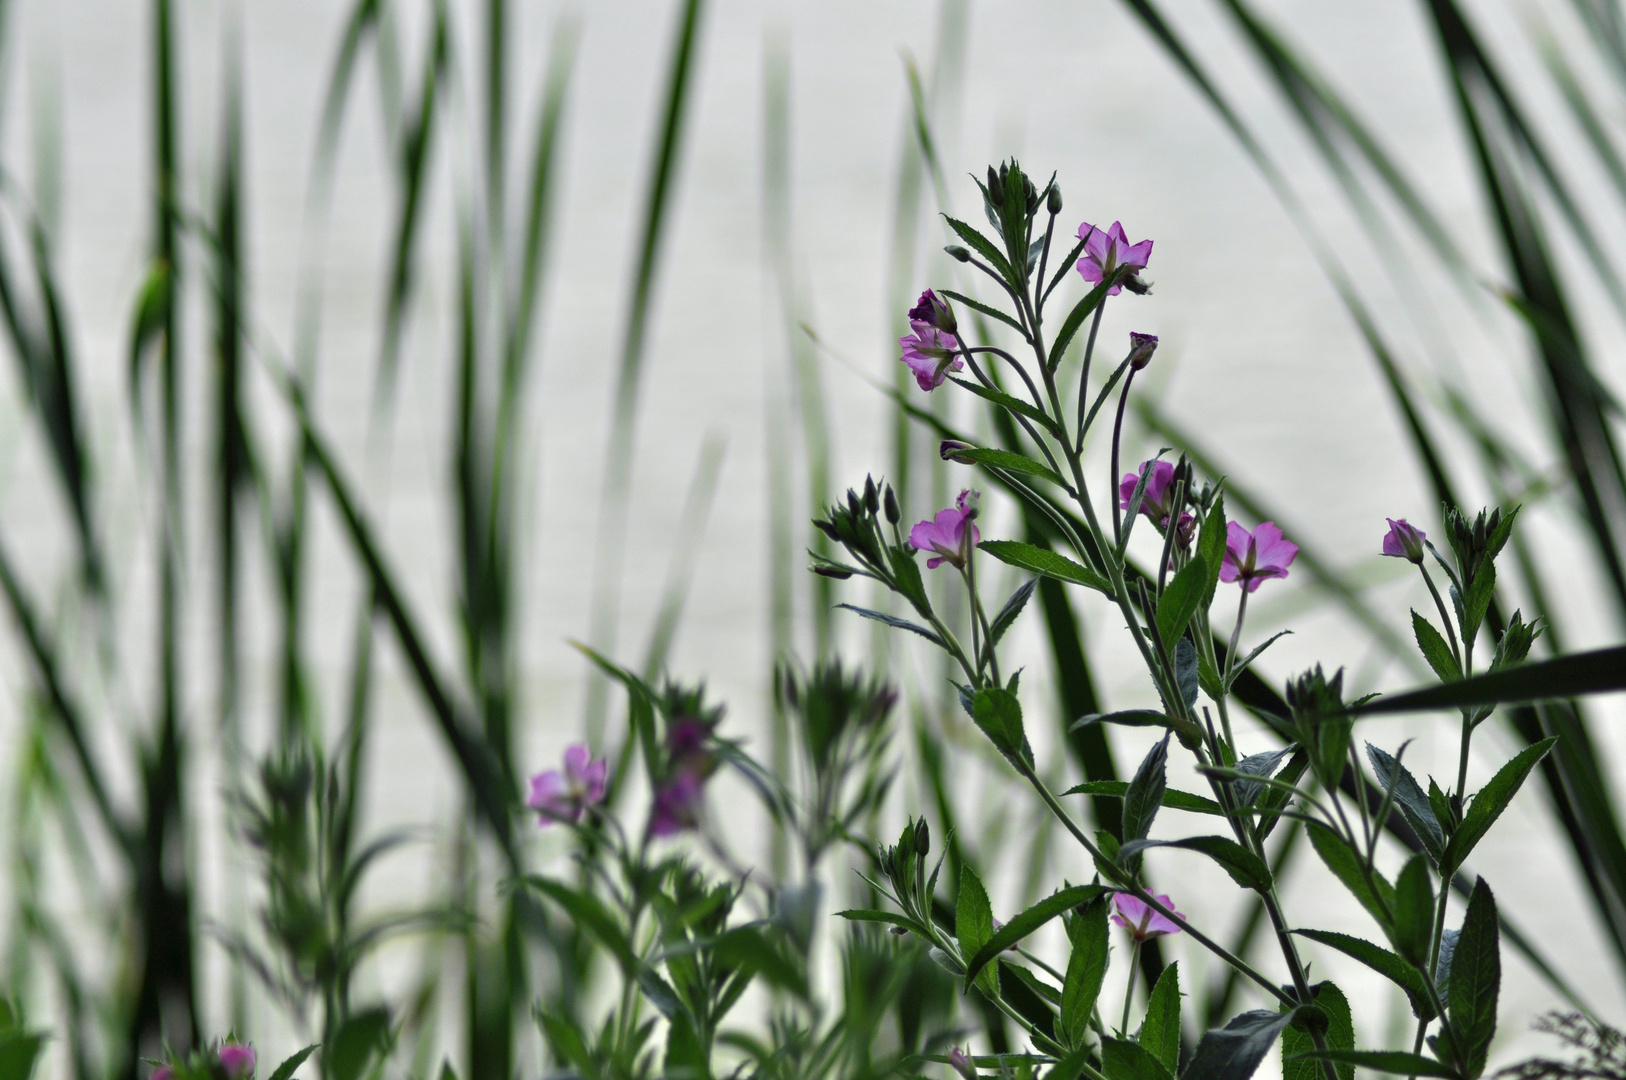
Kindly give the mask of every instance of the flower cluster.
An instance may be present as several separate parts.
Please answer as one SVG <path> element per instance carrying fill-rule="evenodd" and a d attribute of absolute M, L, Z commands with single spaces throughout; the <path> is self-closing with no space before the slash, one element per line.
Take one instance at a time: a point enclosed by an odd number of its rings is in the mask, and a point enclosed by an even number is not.
<path fill-rule="evenodd" d="M 694 716 L 679 716 L 669 724 L 666 740 L 667 764 L 665 778 L 656 788 L 648 829 L 652 837 L 667 837 L 698 827 L 703 807 L 704 783 L 716 766 L 708 748 L 714 724 Z"/>
<path fill-rule="evenodd" d="M 911 333 L 900 338 L 901 360 L 911 369 L 921 390 L 930 391 L 941 385 L 949 371 L 963 371 L 965 362 L 956 355 L 962 346 L 955 334 L 956 326 L 952 310 L 929 288 L 908 313 Z"/>

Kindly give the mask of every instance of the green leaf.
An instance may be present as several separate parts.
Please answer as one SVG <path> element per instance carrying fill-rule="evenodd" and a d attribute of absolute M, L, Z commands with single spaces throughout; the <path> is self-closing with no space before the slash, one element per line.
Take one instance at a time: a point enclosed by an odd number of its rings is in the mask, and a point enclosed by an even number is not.
<path fill-rule="evenodd" d="M 1019 288 L 1022 283 L 1015 275 L 1008 261 L 995 245 L 974 228 L 966 223 L 944 215 L 946 221 L 956 234 L 989 262 L 990 266 L 996 271 L 1014 288 Z"/>
<path fill-rule="evenodd" d="M 994 935 L 991 905 L 983 885 L 968 863 L 962 865 L 959 881 L 955 923 L 956 934 L 962 957 L 975 956 Z M 984 968 L 973 978 L 967 977 L 967 987 L 974 983 L 992 998 L 998 993 L 994 969 Z"/>
<path fill-rule="evenodd" d="M 858 922 L 871 922 L 887 924 L 903 928 L 925 936 L 924 927 L 914 920 L 901 914 L 876 909 L 848 909 L 834 913 L 839 917 Z"/>
<path fill-rule="evenodd" d="M 845 603 L 840 603 L 836 607 L 852 611 L 865 618 L 880 622 L 889 626 L 910 631 L 943 648 L 947 647 L 942 638 L 932 630 L 911 621 L 890 614 Z"/>
<path fill-rule="evenodd" d="M 1397 1076 L 1416 1076 L 1448 1078 L 1458 1077 L 1455 1071 L 1433 1059 L 1403 1051 L 1373 1051 L 1339 1050 L 1317 1051 L 1312 1048 L 1297 1055 L 1300 1061 L 1315 1061 L 1324 1060 Z M 1288 1075 L 1284 1067 L 1284 1080 L 1288 1080 Z"/>
<path fill-rule="evenodd" d="M 1301 747 L 1297 747 L 1287 765 L 1275 776 L 1276 784 L 1267 786 L 1258 804 L 1259 820 L 1259 838 L 1261 842 L 1266 839 L 1282 819 L 1281 812 L 1293 797 L 1295 785 L 1308 767 L 1309 753 Z"/>
<path fill-rule="evenodd" d="M 1135 727 L 1161 727 L 1168 728 L 1174 725 L 1173 720 L 1160 711 L 1143 709 L 1135 709 L 1102 714 L 1098 713 L 1088 714 L 1077 719 L 1067 728 L 1071 732 L 1096 723 L 1107 723 Z"/>
<path fill-rule="evenodd" d="M 720 962 L 749 971 L 776 988 L 790 992 L 806 1000 L 808 991 L 805 974 L 758 926 L 747 925 L 737 927 L 718 937 L 712 946 L 713 956 Z"/>
<path fill-rule="evenodd" d="M 1409 962 L 1420 967 L 1426 966 L 1432 935 L 1434 900 L 1427 857 L 1417 853 L 1405 864 L 1395 882 L 1395 913 L 1393 941 L 1398 953 Z"/>
<path fill-rule="evenodd" d="M 1280 1034 L 1292 1020 L 1294 1013 L 1278 1013 L 1265 1010 L 1254 1010 L 1237 1015 L 1223 1028 L 1209 1031 L 1203 1035 L 1191 1060 L 1180 1080 L 1249 1080 Z"/>
<path fill-rule="evenodd" d="M 1226 549 L 1228 528 L 1225 517 L 1223 495 L 1218 495 L 1202 525 L 1197 544 L 1197 551 L 1204 560 L 1207 573 L 1202 605 L 1204 611 L 1211 605 L 1215 595 Z"/>
<path fill-rule="evenodd" d="M 1160 639 L 1168 646 L 1179 640 L 1192 618 L 1201 606 L 1208 573 L 1206 561 L 1201 554 L 1195 554 L 1187 565 L 1180 570 L 1168 584 L 1156 606 L 1156 622 Z"/>
<path fill-rule="evenodd" d="M 45 1035 L 13 1030 L 0 1037 L 0 1080 L 30 1080 L 45 1039 Z"/>
<path fill-rule="evenodd" d="M 1326 1018 L 1327 1024 L 1324 1037 L 1333 1051 L 1350 1051 L 1354 1049 L 1354 1032 L 1351 1011 L 1347 998 L 1337 986 L 1329 981 L 1311 987 L 1314 1004 Z M 1282 1034 L 1282 1080 L 1321 1080 L 1324 1071 L 1313 1061 L 1302 1060 L 1299 1056 L 1316 1048 L 1312 1034 L 1290 1025 Z M 1347 1063 L 1337 1063 L 1338 1080 L 1353 1080 L 1354 1066 Z"/>
<path fill-rule="evenodd" d="M 1123 838 L 1129 841 L 1144 839 L 1148 834 L 1161 803 L 1166 784 L 1166 767 L 1168 734 L 1149 749 L 1126 791 L 1122 819 Z"/>
<path fill-rule="evenodd" d="M 1189 638 L 1183 637 L 1177 641 L 1173 650 L 1173 656 L 1177 684 L 1185 705 L 1189 709 L 1195 708 L 1199 689 L 1198 654 L 1196 648 Z"/>
<path fill-rule="evenodd" d="M 1061 1025 L 1070 1045 L 1076 1048 L 1082 1044 L 1109 965 L 1108 900 L 1104 895 L 1088 902 L 1069 927 L 1071 951 L 1063 985 L 1061 1016 Z"/>
<path fill-rule="evenodd" d="M 1472 645 L 1488 608 L 1494 597 L 1496 578 L 1494 564 L 1487 558 L 1479 566 L 1464 598 L 1464 638 L 1467 645 Z"/>
<path fill-rule="evenodd" d="M 1459 867 L 1509 804 L 1533 769 L 1556 743 L 1557 737 L 1549 737 L 1526 748 L 1505 764 L 1481 790 L 1476 793 L 1463 816 L 1463 820 L 1448 842 L 1442 863 L 1452 869 Z"/>
<path fill-rule="evenodd" d="M 1294 751 L 1292 746 L 1251 755 L 1237 762 L 1233 768 L 1236 772 L 1268 779 L 1273 775 L 1281 760 Z M 1239 781 L 1232 782 L 1237 805 L 1242 808 L 1251 807 L 1263 791 L 1270 786 L 1260 781 Z"/>
<path fill-rule="evenodd" d="M 1431 1021 L 1436 1016 L 1422 972 L 1395 953 L 1363 939 L 1337 932 L 1307 929 L 1297 929 L 1293 933 L 1330 947 L 1358 961 L 1387 978 L 1405 993 L 1415 1018 Z"/>
<path fill-rule="evenodd" d="M 624 973 L 631 973 L 641 966 L 617 919 L 599 899 L 589 894 L 577 891 L 563 884 L 538 875 L 527 875 L 523 880 L 528 885 L 558 903 L 571 917 L 573 922 L 587 931 L 616 958 Z"/>
<path fill-rule="evenodd" d="M 1372 744 L 1367 743 L 1367 754 L 1380 785 L 1389 792 L 1407 822 L 1420 839 L 1429 855 L 1437 863 L 1443 855 L 1445 843 L 1443 831 L 1429 800 L 1412 775 L 1397 759 Z"/>
<path fill-rule="evenodd" d="M 978 545 L 978 549 L 1009 565 L 1061 581 L 1085 586 L 1111 595 L 1111 585 L 1104 577 L 1060 554 L 1038 546 L 1017 541 L 1001 540 L 987 540 Z"/>
<path fill-rule="evenodd" d="M 291 1080 L 295 1071 L 321 1044 L 317 1043 L 306 1047 L 298 1051 L 279 1064 L 270 1076 L 269 1080 Z M 0 1070 L 0 1077 L 3 1077 L 3 1070 Z"/>
<path fill-rule="evenodd" d="M 1163 793 L 1161 806 L 1168 808 L 1208 815 L 1223 816 L 1224 812 L 1218 803 L 1204 796 L 1179 790 L 1166 788 Z M 1088 781 L 1066 790 L 1063 795 L 1081 794 L 1090 796 L 1125 797 L 1129 784 L 1123 781 Z"/>
<path fill-rule="evenodd" d="M 1006 689 L 992 687 L 978 690 L 972 701 L 972 713 L 974 721 L 1000 751 L 1014 761 L 1031 762 L 1031 754 L 1025 734 L 1021 709 L 1016 694 Z"/>
<path fill-rule="evenodd" d="M 353 1014 L 337 1031 L 323 1053 L 326 1075 L 336 1080 L 357 1080 L 371 1063 L 375 1055 L 383 1049 L 389 1035 L 389 1014 L 387 1008 L 380 1006 Z"/>
<path fill-rule="evenodd" d="M 1104 300 L 1110 287 L 1120 283 L 1118 276 L 1114 275 L 1098 284 L 1076 303 L 1064 321 L 1050 349 L 1049 366 L 1053 371 L 1057 368 L 1073 338 L 1084 322 Z"/>
<path fill-rule="evenodd" d="M 939 289 L 941 295 L 963 304 L 987 316 L 1003 322 L 1019 332 L 1026 338 L 1028 333 L 1019 322 L 997 309 L 982 303 L 966 295 L 948 289 Z"/>
<path fill-rule="evenodd" d="M 950 381 L 971 393 L 999 406 L 1033 420 L 1052 433 L 1056 432 L 1055 422 L 1038 408 L 1013 396 L 958 377 L 950 376 Z"/>
<path fill-rule="evenodd" d="M 1024 910 L 999 929 L 981 948 L 970 954 L 967 963 L 967 979 L 973 979 L 998 955 L 1027 937 L 1052 919 L 1073 908 L 1107 894 L 1109 890 L 1097 885 L 1084 885 L 1064 888 Z"/>
<path fill-rule="evenodd" d="M 1392 922 L 1395 903 L 1394 890 L 1374 867 L 1371 872 L 1372 884 L 1368 883 L 1362 869 L 1361 855 L 1350 848 L 1344 838 L 1319 821 L 1310 821 L 1307 826 L 1312 845 L 1325 864 L 1389 935 L 1392 931 Z"/>
<path fill-rule="evenodd" d="M 1003 449 L 974 447 L 953 451 L 952 461 L 977 464 L 986 467 L 1034 476 L 1046 480 L 1059 486 L 1066 487 L 1065 483 L 1059 475 L 1046 465 L 1024 455 Z"/>
<path fill-rule="evenodd" d="M 1448 990 L 1447 1010 L 1455 1033 L 1461 1044 L 1459 1051 L 1467 1080 L 1476 1080 L 1483 1072 L 1490 1043 L 1495 1031 L 1500 976 L 1498 920 L 1494 896 L 1482 877 L 1476 883 L 1470 898 L 1462 930 L 1452 959 Z"/>
<path fill-rule="evenodd" d="M 1411 613 L 1414 633 L 1419 649 L 1428 664 L 1442 682 L 1454 682 L 1461 679 L 1461 672 L 1447 642 L 1433 625 L 1414 609 Z"/>
<path fill-rule="evenodd" d="M 1110 1037 L 1101 1039 L 1103 1071 L 1112 1080 L 1173 1080 L 1173 1072 L 1150 1051 L 1138 1043 Z"/>
<path fill-rule="evenodd" d="M 1263 892 L 1270 888 L 1272 879 L 1268 866 L 1256 855 L 1232 840 L 1218 836 L 1205 836 L 1168 841 L 1139 839 L 1122 844 L 1118 857 L 1120 864 L 1127 864 L 1129 859 L 1151 847 L 1171 847 L 1199 852 L 1216 861 L 1239 886 Z"/>
<path fill-rule="evenodd" d="M 1292 630 L 1283 630 L 1274 634 L 1247 654 L 1231 671 L 1231 685 L 1237 680 L 1269 646 L 1281 637 L 1293 634 Z"/>
<path fill-rule="evenodd" d="M 1351 710 L 1362 715 L 1426 711 L 1471 705 L 1496 704 L 1570 698 L 1626 690 L 1626 644 L 1522 665 L 1468 678 L 1454 683 L 1385 696 Z"/>
<path fill-rule="evenodd" d="M 1181 1040 L 1181 994 L 1179 986 L 1178 961 L 1166 966 L 1158 979 L 1148 1000 L 1146 1016 L 1136 1037 L 1137 1041 L 1172 1074 L 1177 1071 Z"/>
<path fill-rule="evenodd" d="M 1016 588 L 990 624 L 989 632 L 993 642 L 997 644 L 1019 616 L 1029 600 L 1039 582 L 1039 578 L 1030 578 Z"/>

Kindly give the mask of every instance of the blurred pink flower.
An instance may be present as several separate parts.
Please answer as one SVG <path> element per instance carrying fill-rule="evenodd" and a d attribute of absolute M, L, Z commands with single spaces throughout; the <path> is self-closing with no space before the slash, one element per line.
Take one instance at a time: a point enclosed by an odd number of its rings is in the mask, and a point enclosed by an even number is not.
<path fill-rule="evenodd" d="M 1139 270 L 1147 265 L 1153 246 L 1152 240 L 1144 240 L 1137 244 L 1130 245 L 1120 223 L 1114 222 L 1110 229 L 1103 231 L 1087 223 L 1080 224 L 1077 236 L 1085 241 L 1085 255 L 1077 264 L 1077 269 L 1086 281 L 1100 283 L 1122 266 Z M 1117 295 L 1122 287 L 1115 284 L 1108 291 L 1108 295 Z"/>
<path fill-rule="evenodd" d="M 167 1064 L 163 1064 L 154 1069 L 150 1076 L 149 1080 L 174 1080 L 175 1073 L 173 1067 Z"/>
<path fill-rule="evenodd" d="M 556 821 L 578 822 L 585 808 L 599 803 L 605 796 L 608 763 L 605 759 L 593 760 L 587 747 L 577 743 L 567 748 L 564 755 L 564 770 L 548 770 L 531 778 L 531 791 L 525 805 L 539 813 L 539 823 L 544 826 Z"/>
<path fill-rule="evenodd" d="M 914 374 L 920 389 L 929 392 L 942 384 L 948 372 L 964 370 L 964 361 L 954 356 L 961 346 L 954 334 L 938 329 L 928 322 L 912 321 L 912 334 L 899 339 L 902 354 L 900 358 Z"/>
<path fill-rule="evenodd" d="M 690 769 L 681 769 L 655 792 L 649 825 L 649 835 L 656 837 L 667 837 L 697 827 L 704 793 L 704 778 Z"/>
<path fill-rule="evenodd" d="M 1130 932 L 1134 940 L 1138 942 L 1180 932 L 1180 926 L 1132 894 L 1120 892 L 1113 895 L 1114 910 L 1112 920 Z M 1184 918 L 1183 914 L 1174 908 L 1172 900 L 1167 895 L 1157 895 L 1155 900 Z"/>
<path fill-rule="evenodd" d="M 1382 542 L 1382 554 L 1386 556 L 1401 557 L 1420 565 L 1424 559 L 1424 541 L 1427 535 L 1421 530 L 1411 525 L 1404 519 L 1386 519 L 1390 527 Z"/>
<path fill-rule="evenodd" d="M 219 1062 L 229 1076 L 235 1077 L 244 1076 L 252 1072 L 256 1062 L 256 1055 L 252 1046 L 233 1042 L 226 1042 L 221 1045 L 217 1054 Z"/>
<path fill-rule="evenodd" d="M 1279 528 L 1270 522 L 1263 522 L 1250 533 L 1237 522 L 1228 523 L 1227 547 L 1220 572 L 1221 580 L 1227 582 L 1240 581 L 1247 592 L 1254 592 L 1264 579 L 1287 576 L 1289 567 L 1298 553 L 1298 546 L 1285 540 Z"/>
<path fill-rule="evenodd" d="M 973 1062 L 959 1047 L 953 1047 L 948 1055 L 949 1063 L 954 1070 L 965 1080 L 977 1080 L 978 1075 Z"/>
<path fill-rule="evenodd" d="M 980 543 L 980 532 L 972 522 L 977 512 L 977 494 L 966 489 L 958 496 L 955 507 L 939 511 L 933 520 L 919 522 L 910 530 L 908 543 L 917 550 L 936 553 L 927 563 L 927 569 L 934 569 L 946 560 L 957 568 L 963 568 L 971 548 Z"/>

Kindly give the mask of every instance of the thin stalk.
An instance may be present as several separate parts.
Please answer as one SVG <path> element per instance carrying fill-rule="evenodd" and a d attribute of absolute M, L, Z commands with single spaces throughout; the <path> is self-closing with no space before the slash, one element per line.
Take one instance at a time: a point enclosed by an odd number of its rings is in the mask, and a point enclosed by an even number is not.
<path fill-rule="evenodd" d="M 1453 625 L 1453 621 L 1431 577 L 1423 564 L 1419 563 L 1418 566 L 1424 580 L 1433 598 L 1448 636 L 1453 656 L 1461 671 L 1463 664 L 1463 657 Z"/>
<path fill-rule="evenodd" d="M 1125 379 L 1119 402 L 1114 425 L 1111 447 L 1110 468 L 1108 491 L 1112 491 L 1119 481 L 1121 432 L 1130 388 L 1135 374 L 1135 370 L 1132 366 Z M 1119 505 L 1119 500 L 1114 498 L 1109 500 L 1113 509 L 1114 537 L 1115 544 L 1122 546 L 1122 509 Z"/>
<path fill-rule="evenodd" d="M 1085 434 L 1085 402 L 1088 396 L 1089 376 L 1093 359 L 1093 351 L 1099 326 L 1105 306 L 1105 298 L 1103 298 L 1095 313 L 1087 340 L 1085 355 L 1080 375 L 1077 408 L 1077 432 L 1074 453 L 1081 453 Z"/>
<path fill-rule="evenodd" d="M 1142 942 L 1137 936 L 1133 941 L 1126 977 L 1122 1014 L 1119 1029 L 1121 1034 L 1127 1034 L 1132 1001 Z"/>

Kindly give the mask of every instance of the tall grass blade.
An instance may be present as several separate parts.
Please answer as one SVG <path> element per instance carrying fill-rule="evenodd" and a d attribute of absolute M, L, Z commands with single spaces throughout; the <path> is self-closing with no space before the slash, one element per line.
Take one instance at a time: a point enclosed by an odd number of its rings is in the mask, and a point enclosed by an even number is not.
<path fill-rule="evenodd" d="M 674 540 L 671 558 L 643 667 L 644 678 L 653 682 L 664 669 L 681 620 L 720 477 L 727 442 L 720 432 L 713 431 L 705 438 Z"/>
<path fill-rule="evenodd" d="M 704 0 L 682 0 L 668 64 L 661 123 L 648 183 L 622 343 L 611 424 L 605 455 L 606 463 L 595 549 L 589 643 L 603 655 L 613 650 L 618 622 L 632 465 L 634 457 L 638 396 L 645 355 L 646 338 L 663 239 L 681 151 Z M 590 740 L 596 741 L 604 722 L 609 690 L 604 677 L 595 670 L 590 675 L 587 705 L 587 725 Z"/>

